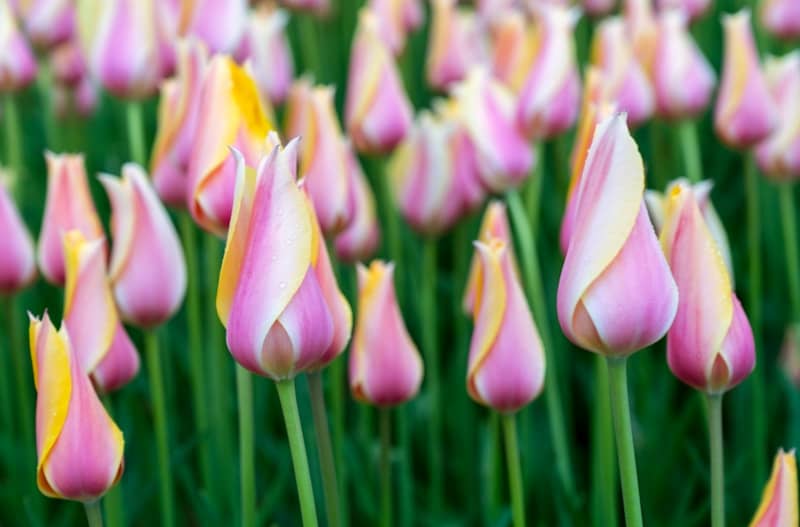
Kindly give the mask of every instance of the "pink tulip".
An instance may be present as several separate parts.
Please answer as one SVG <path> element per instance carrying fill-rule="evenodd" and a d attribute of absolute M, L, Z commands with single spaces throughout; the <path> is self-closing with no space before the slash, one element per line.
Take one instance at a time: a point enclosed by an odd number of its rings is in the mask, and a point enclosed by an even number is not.
<path fill-rule="evenodd" d="M 474 307 L 475 326 L 470 346 L 467 380 L 468 393 L 476 401 L 504 413 L 515 412 L 533 400 L 542 391 L 545 379 L 545 360 L 543 346 L 505 242 L 497 238 L 492 238 L 488 245 L 481 242 L 474 242 L 479 258 L 479 286 Z"/>
<path fill-rule="evenodd" d="M 439 91 L 447 90 L 452 84 L 465 78 L 471 66 L 481 62 L 485 54 L 483 35 L 475 12 L 458 7 L 456 0 L 432 0 L 432 12 L 426 68 L 428 84 Z"/>
<path fill-rule="evenodd" d="M 117 305 L 124 320 L 142 327 L 151 327 L 159 325 L 171 317 L 181 305 L 186 289 L 186 267 L 181 244 L 170 218 L 150 183 L 144 170 L 136 164 L 128 163 L 123 166 L 121 179 L 101 174 L 100 179 L 109 196 L 112 209 L 111 227 L 113 242 L 110 269 L 110 277 Z"/>
<path fill-rule="evenodd" d="M 95 392 L 74 351 L 66 328 L 57 331 L 46 313 L 41 321 L 31 316 L 30 331 L 30 344 L 33 363 L 34 381 L 38 390 L 36 407 L 37 483 L 40 490 L 45 496 L 87 502 L 96 501 L 120 480 L 122 475 L 124 442 L 122 433 L 106 411 Z"/>
<path fill-rule="evenodd" d="M 766 79 L 777 107 L 780 108 L 778 124 L 771 134 L 756 147 L 756 158 L 763 173 L 769 177 L 779 181 L 794 180 L 800 177 L 800 52 L 795 51 L 781 58 L 768 58 L 765 68 Z"/>
<path fill-rule="evenodd" d="M 247 0 L 192 0 L 191 4 L 187 34 L 194 36 L 204 42 L 212 53 L 235 54 L 239 48 L 245 35 L 247 24 L 248 6 Z"/>
<path fill-rule="evenodd" d="M 335 251 L 338 259 L 345 262 L 365 261 L 373 255 L 377 249 L 380 239 L 379 229 L 376 212 L 375 198 L 372 191 L 349 143 L 345 147 L 348 166 L 348 206 L 350 210 L 351 222 L 335 239 Z"/>
<path fill-rule="evenodd" d="M 677 9 L 683 11 L 691 22 L 692 21 L 700 17 L 708 10 L 711 5 L 711 0 L 658 0 L 657 4 L 659 11 L 663 12 L 672 9 Z"/>
<path fill-rule="evenodd" d="M 74 107 L 78 115 L 85 118 L 93 114 L 97 107 L 99 95 L 97 86 L 88 76 L 84 76 L 75 89 L 73 94 L 74 98 Z"/>
<path fill-rule="evenodd" d="M 507 9 L 495 12 L 488 27 L 490 44 L 489 60 L 493 76 L 502 82 L 516 94 L 520 91 L 532 66 L 538 45 L 538 33 L 522 11 L 515 9 Z"/>
<path fill-rule="evenodd" d="M 760 15 L 761 13 L 761 22 L 768 32 L 779 38 L 788 40 L 797 39 L 800 35 L 800 4 L 794 0 L 764 0 L 761 4 Z"/>
<path fill-rule="evenodd" d="M 739 301 L 732 289 L 729 273 L 716 242 L 704 220 L 693 191 L 686 183 L 680 183 L 671 189 L 666 208 L 666 220 L 661 235 L 661 241 L 679 289 L 679 303 L 676 317 L 667 339 L 667 357 L 669 366 L 673 374 L 688 385 L 711 394 L 720 394 L 732 388 L 749 375 L 755 366 L 755 351 L 752 330 Z"/>
<path fill-rule="evenodd" d="M 678 304 L 678 291 L 647 215 L 643 202 L 644 168 L 638 149 L 626 126 L 623 114 L 617 114 L 606 119 L 597 126 L 579 184 L 573 230 L 558 287 L 557 310 L 562 330 L 571 341 L 582 348 L 609 356 L 624 357 L 659 340 L 672 324 Z"/>
<path fill-rule="evenodd" d="M 377 19 L 371 11 L 364 9 L 359 14 L 358 24 L 352 45 L 345 106 L 345 116 L 346 128 L 358 151 L 368 153 L 388 153 L 404 138 L 412 122 L 412 108 L 404 88 L 394 59 L 381 38 Z"/>
<path fill-rule="evenodd" d="M 38 264 L 45 278 L 54 285 L 63 285 L 65 277 L 62 235 L 68 231 L 77 229 L 90 239 L 102 237 L 104 232 L 90 194 L 83 155 L 57 154 L 45 152 L 48 176 L 48 187 L 43 220 L 38 243 Z"/>
<path fill-rule="evenodd" d="M 139 371 L 139 358 L 135 348 L 120 322 L 107 274 L 105 242 L 103 238 L 88 240 L 79 231 L 73 230 L 64 235 L 64 249 L 66 264 L 66 278 L 64 310 L 64 325 L 69 333 L 75 357 L 83 371 L 91 377 L 100 392 L 107 393 L 127 384 Z"/>
<path fill-rule="evenodd" d="M 79 43 L 73 39 L 60 44 L 52 50 L 50 59 L 53 78 L 57 83 L 72 87 L 76 86 L 87 74 L 85 59 Z"/>
<path fill-rule="evenodd" d="M 358 315 L 349 362 L 349 376 L 351 392 L 356 400 L 382 407 L 400 404 L 409 400 L 417 394 L 423 378 L 423 364 L 417 348 L 407 332 L 397 301 L 393 282 L 394 264 L 375 260 L 367 267 L 357 264 L 359 293 L 358 298 Z"/>
<path fill-rule="evenodd" d="M 669 10 L 661 13 L 658 20 L 658 37 L 656 43 L 655 60 L 653 70 L 653 81 L 656 103 L 656 111 L 661 117 L 682 119 L 698 115 L 708 106 L 715 83 L 715 73 L 688 31 L 686 16 L 679 10 Z"/>
<path fill-rule="evenodd" d="M 762 495 L 762 500 L 749 527 L 795 527 L 798 522 L 798 487 L 796 461 L 794 448 L 788 452 L 779 449 L 774 461 L 771 475 Z"/>
<path fill-rule="evenodd" d="M 50 48 L 71 39 L 75 31 L 75 4 L 69 0 L 32 0 L 25 3 L 22 15 L 26 32 L 37 47 Z"/>
<path fill-rule="evenodd" d="M 716 104 L 714 122 L 716 131 L 723 141 L 735 148 L 747 148 L 765 139 L 776 126 L 778 115 L 759 64 L 758 56 L 750 25 L 750 11 L 745 9 L 733 15 L 724 15 L 722 21 L 724 27 L 725 41 L 722 76 L 719 93 Z"/>
<path fill-rule="evenodd" d="M 9 2 L 0 2 L 0 47 L 3 51 L 0 57 L 0 91 L 6 92 L 19 90 L 27 86 L 35 79 L 37 72 L 36 60 L 30 47 L 24 36 L 19 29 Z"/>
<path fill-rule="evenodd" d="M 582 5 L 587 14 L 593 17 L 597 17 L 606 15 L 614 9 L 617 0 L 583 0 Z"/>
<path fill-rule="evenodd" d="M 308 12 L 317 16 L 324 17 L 331 11 L 331 0 L 281 0 L 281 3 L 289 9 Z"/>
<path fill-rule="evenodd" d="M 399 56 L 405 48 L 408 32 L 418 27 L 422 23 L 423 13 L 419 0 L 369 0 L 368 7 L 377 17 L 380 28 L 379 32 L 386 44 L 395 56 Z"/>
<path fill-rule="evenodd" d="M 654 65 L 655 43 L 657 36 L 657 26 L 653 4 L 653 0 L 622 0 L 623 10 L 623 16 L 627 34 L 632 46 L 633 52 L 647 74 L 651 76 Z"/>
<path fill-rule="evenodd" d="M 249 19 L 248 37 L 249 41 L 249 58 L 252 67 L 253 75 L 258 85 L 262 98 L 278 105 L 285 100 L 294 76 L 294 65 L 287 33 L 288 15 L 285 11 L 266 8 L 261 8 L 252 13 Z"/>
<path fill-rule="evenodd" d="M 350 337 L 350 309 L 336 286 L 324 242 L 310 201 L 295 180 L 297 139 L 283 148 L 278 146 L 260 162 L 257 172 L 247 167 L 242 155 L 237 152 L 237 181 L 234 211 L 221 270 L 217 298 L 217 312 L 227 330 L 227 344 L 235 360 L 250 371 L 275 380 L 290 379 L 304 371 L 319 369 L 339 355 Z"/>
<path fill-rule="evenodd" d="M 800 389 L 800 347 L 798 347 L 800 337 L 797 326 L 791 325 L 786 329 L 781 347 L 779 358 L 779 365 L 782 372 L 795 388 Z"/>
<path fill-rule="evenodd" d="M 8 174 L 0 169 L 0 229 L 3 233 L 4 239 L 0 253 L 0 293 L 4 295 L 12 295 L 32 283 L 36 277 L 36 267 L 32 240 L 27 228 L 6 188 Z"/>

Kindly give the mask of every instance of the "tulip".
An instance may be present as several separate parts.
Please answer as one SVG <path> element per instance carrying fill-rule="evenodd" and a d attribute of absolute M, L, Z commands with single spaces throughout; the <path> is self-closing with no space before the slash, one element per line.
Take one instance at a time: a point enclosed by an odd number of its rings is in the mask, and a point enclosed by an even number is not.
<path fill-rule="evenodd" d="M 0 294 L 11 295 L 31 284 L 36 279 L 36 267 L 32 240 L 27 228 L 6 188 L 8 177 L 6 171 L 0 170 L 0 230 L 4 233 L 3 250 L 0 254 Z"/>
<path fill-rule="evenodd" d="M 97 500 L 119 481 L 122 475 L 124 442 L 122 433 L 103 407 L 74 351 L 66 327 L 56 330 L 46 313 L 41 321 L 31 315 L 30 332 L 30 343 L 35 384 L 37 388 L 36 427 L 38 461 L 37 468 L 37 484 L 43 494 L 50 497 L 90 502 Z"/>
<path fill-rule="evenodd" d="M 161 200 L 173 207 L 184 207 L 187 202 L 187 177 L 199 115 L 201 82 L 208 60 L 204 46 L 196 40 L 189 40 L 178 44 L 178 55 L 177 78 L 166 81 L 161 85 L 161 95 L 158 112 L 158 127 L 150 165 L 155 188 Z"/>
<path fill-rule="evenodd" d="M 110 277 L 117 305 L 124 320 L 139 326 L 150 328 L 158 325 L 169 319 L 180 306 L 186 290 L 186 266 L 180 241 L 167 213 L 141 167 L 132 163 L 126 163 L 122 169 L 122 178 L 118 179 L 108 175 L 101 175 L 100 179 L 110 199 L 112 211 L 111 228 L 114 241 L 110 266 Z"/>
<path fill-rule="evenodd" d="M 798 522 L 798 490 L 796 461 L 794 448 L 788 452 L 779 449 L 774 461 L 771 476 L 764 490 L 761 502 L 749 527 L 795 527 Z"/>
<path fill-rule="evenodd" d="M 756 157 L 759 166 L 766 175 L 778 181 L 794 180 L 800 176 L 800 52 L 795 51 L 781 58 L 768 58 L 765 68 L 766 78 L 777 107 L 781 110 L 777 126 L 771 134 L 756 147 Z"/>
<path fill-rule="evenodd" d="M 479 63 L 485 54 L 484 50 L 483 35 L 479 27 L 477 18 L 474 12 L 458 8 L 455 0 L 433 0 L 431 24 L 428 46 L 429 52 L 426 65 L 427 78 L 429 85 L 438 90 L 444 91 L 453 83 L 464 79 L 472 65 Z"/>
<path fill-rule="evenodd" d="M 559 321 L 564 332 L 571 341 L 583 348 L 612 357 L 624 357 L 657 341 L 666 333 L 673 321 L 678 304 L 678 292 L 647 216 L 643 202 L 644 174 L 642 159 L 624 121 L 624 115 L 618 114 L 598 123 L 585 164 L 578 189 L 574 226 L 559 283 L 557 308 Z"/>
<path fill-rule="evenodd" d="M 531 67 L 538 47 L 538 34 L 521 11 L 514 9 L 508 9 L 498 12 L 493 16 L 489 27 L 491 48 L 489 62 L 491 63 L 492 75 L 516 93 L 520 91 Z"/>
<path fill-rule="evenodd" d="M 88 76 L 84 76 L 74 90 L 74 107 L 78 115 L 85 118 L 93 114 L 98 105 L 98 91 L 97 87 L 94 83 Z"/>
<path fill-rule="evenodd" d="M 86 66 L 82 49 L 77 41 L 71 40 L 59 45 L 52 50 L 50 59 L 53 78 L 57 83 L 72 87 L 76 86 L 86 75 Z"/>
<path fill-rule="evenodd" d="M 386 44 L 395 56 L 400 55 L 405 47 L 408 32 L 420 26 L 423 20 L 423 11 L 419 0 L 370 0 L 367 7 L 376 15 L 380 28 L 379 32 L 383 37 Z"/>
<path fill-rule="evenodd" d="M 336 236 L 334 247 L 338 259 L 345 262 L 364 261 L 371 257 L 377 249 L 380 239 L 379 229 L 376 212 L 375 198 L 363 172 L 348 142 L 345 147 L 348 165 L 348 205 L 350 209 L 351 220 L 349 224 L 341 233 Z"/>
<path fill-rule="evenodd" d="M 107 275 L 105 243 L 103 237 L 88 241 L 80 231 L 74 230 L 64 234 L 64 250 L 66 265 L 66 285 L 64 315 L 64 325 L 70 336 L 75 358 L 83 371 L 90 375 L 99 391 L 107 393 L 127 384 L 139 371 L 139 358 L 135 348 L 120 322 Z"/>
<path fill-rule="evenodd" d="M 32 0 L 25 3 L 22 15 L 26 32 L 36 46 L 43 48 L 51 48 L 72 38 L 75 27 L 75 6 L 70 0 Z"/>
<path fill-rule="evenodd" d="M 766 0 L 761 3 L 761 22 L 768 32 L 781 39 L 790 40 L 800 37 L 800 4 L 792 0 Z"/>
<path fill-rule="evenodd" d="M 194 0 L 190 5 L 189 21 L 186 33 L 195 36 L 206 44 L 212 53 L 235 54 L 239 49 L 245 36 L 247 26 L 248 4 L 246 0 Z"/>
<path fill-rule="evenodd" d="M 155 29 L 158 52 L 158 65 L 161 78 L 165 79 L 174 75 L 177 60 L 176 45 L 181 37 L 186 33 L 190 15 L 191 3 L 180 0 L 163 0 L 155 3 Z"/>
<path fill-rule="evenodd" d="M 653 5 L 653 0 L 623 0 L 623 15 L 627 33 L 633 49 L 633 53 L 648 74 L 652 71 L 657 30 Z"/>
<path fill-rule="evenodd" d="M 781 348 L 779 358 L 779 366 L 783 373 L 793 386 L 800 388 L 800 347 L 798 347 L 800 336 L 796 325 L 792 325 L 786 328 Z"/>
<path fill-rule="evenodd" d="M 658 0 L 657 5 L 660 12 L 663 12 L 672 9 L 677 9 L 683 11 L 690 21 L 697 19 L 707 11 L 711 5 L 711 0 Z"/>
<path fill-rule="evenodd" d="M 613 10 L 617 0 L 583 0 L 582 5 L 587 14 L 594 17 L 598 17 L 607 14 Z"/>
<path fill-rule="evenodd" d="M 50 282 L 56 285 L 64 284 L 65 275 L 62 236 L 66 232 L 73 229 L 79 229 L 87 238 L 91 239 L 103 236 L 103 229 L 92 200 L 82 155 L 59 154 L 45 153 L 48 176 L 48 186 L 43 221 L 38 243 L 38 262 L 44 276 Z"/>
<path fill-rule="evenodd" d="M 259 8 L 249 17 L 249 58 L 251 62 L 253 74 L 260 91 L 262 99 L 277 104 L 283 103 L 289 90 L 294 74 L 293 60 L 286 30 L 289 19 L 288 13 L 282 10 L 274 10 L 267 8 Z"/>
<path fill-rule="evenodd" d="M 714 72 L 688 31 L 686 15 L 677 10 L 669 10 L 661 13 L 658 20 L 658 32 L 653 70 L 653 81 L 657 112 L 660 116 L 668 118 L 686 118 L 696 116 L 704 110 L 709 103 L 715 80 Z"/>
<path fill-rule="evenodd" d="M 231 217 L 236 173 L 235 160 L 228 148 L 232 146 L 241 152 L 249 166 L 255 166 L 263 152 L 265 139 L 272 126 L 260 100 L 257 85 L 250 75 L 226 56 L 216 56 L 210 62 L 203 77 L 198 113 L 198 120 L 189 158 L 187 205 L 195 221 L 204 229 L 220 236 L 225 235 Z"/>
<path fill-rule="evenodd" d="M 722 21 L 724 27 L 725 43 L 721 83 L 716 105 L 714 118 L 715 130 L 724 142 L 735 148 L 747 148 L 765 139 L 772 131 L 777 123 L 777 110 L 771 98 L 766 82 L 759 65 L 758 56 L 750 26 L 750 11 L 745 9 L 733 15 L 724 15 Z"/>
<path fill-rule="evenodd" d="M 329 12 L 331 8 L 331 0 L 281 0 L 281 3 L 285 6 L 290 9 L 301 11 L 306 11 L 320 17 L 326 16 Z"/>
<path fill-rule="evenodd" d="M 35 79 L 37 72 L 36 60 L 25 38 L 19 29 L 9 2 L 1 2 L 0 7 L 0 47 L 3 51 L 0 61 L 0 91 L 6 92 L 11 91 L 17 91 L 27 86 Z"/>
<path fill-rule="evenodd" d="M 394 264 L 375 260 L 367 267 L 357 264 L 359 294 L 358 299 L 358 314 L 349 365 L 350 388 L 356 400 L 378 406 L 388 406 L 400 404 L 414 397 L 418 392 L 423 376 L 423 364 L 417 348 L 407 332 L 397 301 L 393 282 Z"/>
<path fill-rule="evenodd" d="M 358 24 L 352 45 L 345 106 L 345 116 L 346 128 L 358 151 L 368 153 L 388 153 L 404 138 L 412 122 L 412 107 L 402 85 L 402 81 L 393 58 L 380 36 L 378 22 L 374 14 L 368 10 L 362 10 L 359 15 Z"/>

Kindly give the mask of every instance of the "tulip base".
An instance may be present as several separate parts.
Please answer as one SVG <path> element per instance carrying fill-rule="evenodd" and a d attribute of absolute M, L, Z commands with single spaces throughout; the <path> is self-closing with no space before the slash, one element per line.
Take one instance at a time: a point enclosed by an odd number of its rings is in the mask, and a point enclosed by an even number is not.
<path fill-rule="evenodd" d="M 509 487 L 511 495 L 513 527 L 525 527 L 526 523 L 525 518 L 523 486 L 517 435 L 515 416 L 514 414 L 502 415 L 502 424 L 504 435 L 509 482 Z"/>
<path fill-rule="evenodd" d="M 87 518 L 87 523 L 89 527 L 103 527 L 103 522 L 102 513 L 99 500 L 90 502 L 84 503 L 84 506 Z"/>
<path fill-rule="evenodd" d="M 724 488 L 724 465 L 722 419 L 722 394 L 708 395 L 708 413 L 711 468 L 711 527 L 724 527 L 725 523 Z"/>
<path fill-rule="evenodd" d="M 317 446 L 322 475 L 324 496 L 328 523 L 329 527 L 338 527 L 342 525 L 339 504 L 339 497 L 335 463 L 325 403 L 322 376 L 322 372 L 314 372 L 307 375 L 308 380 Z"/>
<path fill-rule="evenodd" d="M 153 407 L 157 460 L 158 459 L 161 513 L 161 525 L 165 527 L 174 527 L 174 501 L 172 476 L 170 468 L 165 394 L 160 352 L 159 348 L 158 335 L 155 330 L 145 332 L 145 340 L 146 356 Z"/>

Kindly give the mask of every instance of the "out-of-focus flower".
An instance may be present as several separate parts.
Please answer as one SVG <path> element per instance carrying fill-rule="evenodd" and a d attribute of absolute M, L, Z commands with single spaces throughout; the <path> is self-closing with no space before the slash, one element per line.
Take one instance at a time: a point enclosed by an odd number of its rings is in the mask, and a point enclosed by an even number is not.
<path fill-rule="evenodd" d="M 307 11 L 321 17 L 325 16 L 330 12 L 331 6 L 331 0 L 281 0 L 281 3 L 288 8 L 301 11 Z"/>
<path fill-rule="evenodd" d="M 19 90 L 27 86 L 35 79 L 37 72 L 36 60 L 24 36 L 19 29 L 9 1 L 0 2 L 0 49 L 4 50 L 0 56 L 0 91 L 6 92 Z"/>
<path fill-rule="evenodd" d="M 738 148 L 747 148 L 765 139 L 772 131 L 777 123 L 777 110 L 772 99 L 761 69 L 750 25 L 750 11 L 745 9 L 733 15 L 724 15 L 722 21 L 724 29 L 725 40 L 722 74 L 719 93 L 716 104 L 714 120 L 716 132 L 728 145 Z"/>
<path fill-rule="evenodd" d="M 393 282 L 394 264 L 375 260 L 367 267 L 357 264 L 358 282 L 358 315 L 349 362 L 349 377 L 351 390 L 356 400 L 379 406 L 389 406 L 402 403 L 414 397 L 418 392 L 423 376 L 423 364 L 417 348 L 407 332 L 397 301 Z"/>
<path fill-rule="evenodd" d="M 787 327 L 781 347 L 779 359 L 779 364 L 781 369 L 793 386 L 800 389 L 800 332 L 795 324 Z"/>
<path fill-rule="evenodd" d="M 248 44 L 251 69 L 263 99 L 278 105 L 284 101 L 291 85 L 294 74 L 294 65 L 286 30 L 289 18 L 288 13 L 282 10 L 271 9 L 263 5 L 251 14 L 249 20 Z"/>
<path fill-rule="evenodd" d="M 508 9 L 499 12 L 493 16 L 489 29 L 490 41 L 490 62 L 493 76 L 501 81 L 515 93 L 520 91 L 525 81 L 534 59 L 538 45 L 538 33 L 522 11 L 515 9 Z"/>
<path fill-rule="evenodd" d="M 19 5 L 26 32 L 37 47 L 50 48 L 72 38 L 75 28 L 75 4 L 69 0 L 23 0 Z"/>
<path fill-rule="evenodd" d="M 432 12 L 428 46 L 428 53 L 426 65 L 427 81 L 434 89 L 445 90 L 455 82 L 462 80 L 472 66 L 480 62 L 486 53 L 482 31 L 477 17 L 473 11 L 457 7 L 457 0 L 431 0 Z"/>
<path fill-rule="evenodd" d="M 272 126 L 260 98 L 255 81 L 244 69 L 236 65 L 232 59 L 226 56 L 214 56 L 206 69 L 202 84 L 196 130 L 189 159 L 189 172 L 187 192 L 187 205 L 195 221 L 204 229 L 222 237 L 226 234 L 231 215 L 236 175 L 236 162 L 230 151 L 231 146 L 240 151 L 249 166 L 255 166 L 263 152 L 265 140 Z"/>
<path fill-rule="evenodd" d="M 557 311 L 560 324 L 566 336 L 574 343 L 585 349 L 610 356 L 626 356 L 657 341 L 667 332 L 674 318 L 678 303 L 678 291 L 647 215 L 643 201 L 644 171 L 642 159 L 621 115 L 617 114 L 602 121 L 596 128 L 578 189 L 574 226 L 558 288 Z"/>
<path fill-rule="evenodd" d="M 217 296 L 217 313 L 227 329 L 227 344 L 235 360 L 252 372 L 277 380 L 292 378 L 299 373 L 323 367 L 341 352 L 349 337 L 350 311 L 336 285 L 311 202 L 295 181 L 297 139 L 284 148 L 277 146 L 260 163 L 257 171 L 246 167 L 243 157 L 236 151 L 237 175 L 235 204 L 222 265 Z"/>
<path fill-rule="evenodd" d="M 673 374 L 688 385 L 711 394 L 723 393 L 736 385 L 749 375 L 755 365 L 755 350 L 752 330 L 739 301 L 732 289 L 730 277 L 721 252 L 704 220 L 691 187 L 685 182 L 679 182 L 670 189 L 665 208 L 665 221 L 661 236 L 661 242 L 678 286 L 679 300 L 677 314 L 667 337 L 667 357 L 669 366 Z"/>
<path fill-rule="evenodd" d="M 386 153 L 392 150 L 404 137 L 412 123 L 412 107 L 404 88 L 394 59 L 380 36 L 378 23 L 375 14 L 363 8 L 359 15 L 359 19 L 351 50 L 345 109 L 346 128 L 357 150 L 361 152 L 374 153 Z"/>
<path fill-rule="evenodd" d="M 37 482 L 40 491 L 46 496 L 88 502 L 97 500 L 120 480 L 123 470 L 124 439 L 122 433 L 103 407 L 74 351 L 66 328 L 57 331 L 46 313 L 41 321 L 31 316 L 29 335 L 35 385 L 38 391 L 36 408 Z"/>
<path fill-rule="evenodd" d="M 789 40 L 800 37 L 800 3 L 793 0 L 764 0 L 761 4 L 761 22 L 768 32 L 779 38 Z"/>
<path fill-rule="evenodd" d="M 543 5 L 537 11 L 539 27 L 537 33 L 536 53 L 519 96 L 517 111 L 517 119 L 520 127 L 530 138 L 541 139 L 550 138 L 567 130 L 574 124 L 578 112 L 580 93 L 580 79 L 577 67 L 574 40 L 574 28 L 579 15 L 578 10 L 552 5 Z"/>
<path fill-rule="evenodd" d="M 38 264 L 45 278 L 54 285 L 64 285 L 65 273 L 62 235 L 71 230 L 77 229 L 90 239 L 102 237 L 104 233 L 91 196 L 82 155 L 61 154 L 45 153 L 48 176 L 48 187 L 42 226 L 38 242 Z"/>
<path fill-rule="evenodd" d="M 707 11 L 711 5 L 711 0 L 657 0 L 657 5 L 660 12 L 666 11 L 672 9 L 677 9 L 683 11 L 690 21 L 697 19 Z"/>
<path fill-rule="evenodd" d="M 474 308 L 475 327 L 470 346 L 467 380 L 468 392 L 475 401 L 502 412 L 514 412 L 532 401 L 542 390 L 545 378 L 545 360 L 542 343 L 540 338 L 505 242 L 497 238 L 492 238 L 488 245 L 481 242 L 474 242 L 479 258 L 479 276 Z"/>
<path fill-rule="evenodd" d="M 617 0 L 583 0 L 582 5 L 587 14 L 593 17 L 597 17 L 608 14 L 614 9 Z"/>
<path fill-rule="evenodd" d="M 240 47 L 246 32 L 248 9 L 247 0 L 193 0 L 191 4 L 187 34 L 195 36 L 204 42 L 212 53 L 236 54 Z"/>
<path fill-rule="evenodd" d="M 86 117 L 92 115 L 97 107 L 99 94 L 98 93 L 98 88 L 89 76 L 84 76 L 75 88 L 73 93 L 74 101 L 74 108 L 80 117 Z"/>
<path fill-rule="evenodd" d="M 87 75 L 86 66 L 83 51 L 78 42 L 74 40 L 69 40 L 59 45 L 53 49 L 50 57 L 50 61 L 53 78 L 57 83 L 71 87 L 75 86 Z"/>
<path fill-rule="evenodd" d="M 335 251 L 338 258 L 344 262 L 366 261 L 376 252 L 380 239 L 379 229 L 376 212 L 375 198 L 358 161 L 355 156 L 348 142 L 345 146 L 348 168 L 348 206 L 350 210 L 351 220 L 349 224 L 335 239 Z"/>
<path fill-rule="evenodd" d="M 748 527 L 795 527 L 798 523 L 798 488 L 795 450 L 793 449 L 788 452 L 779 449 L 774 461 L 771 475 L 764 490 L 761 503 Z"/>
<path fill-rule="evenodd" d="M 0 168 L 0 230 L 4 234 L 3 249 L 0 253 L 0 292 L 4 295 L 12 295 L 33 282 L 36 277 L 36 266 L 32 238 L 6 188 L 9 179 L 6 171 Z"/>
<path fill-rule="evenodd" d="M 765 66 L 766 79 L 775 102 L 780 111 L 777 126 L 769 136 L 756 147 L 756 156 L 760 169 L 768 176 L 779 181 L 792 180 L 800 177 L 800 51 L 795 51 L 780 58 L 769 57 Z"/>
<path fill-rule="evenodd" d="M 176 47 L 181 38 L 185 34 L 192 4 L 183 0 L 160 0 L 155 3 L 155 18 L 156 38 L 158 49 L 158 64 L 161 78 L 165 79 L 174 75 L 177 59 Z"/>
<path fill-rule="evenodd" d="M 185 207 L 187 202 L 188 172 L 199 115 L 201 82 L 208 60 L 204 46 L 198 41 L 191 39 L 178 44 L 178 55 L 177 78 L 168 80 L 162 83 L 158 112 L 158 127 L 150 165 L 155 188 L 161 200 L 173 207 Z"/>
<path fill-rule="evenodd" d="M 650 75 L 653 66 L 657 32 L 656 22 L 653 5 L 653 0 L 622 0 L 625 25 L 628 37 L 632 46 L 633 52 L 646 72 Z"/>
<path fill-rule="evenodd" d="M 400 55 L 405 48 L 408 32 L 414 30 L 422 23 L 424 14 L 419 0 L 369 0 L 368 7 L 377 17 L 380 28 L 380 32 L 386 44 L 395 56 Z"/>
<path fill-rule="evenodd" d="M 687 20 L 683 12 L 676 10 L 668 10 L 661 13 L 658 20 L 658 33 L 653 70 L 653 81 L 656 104 L 656 111 L 661 117 L 682 119 L 698 115 L 708 106 L 715 82 L 715 75 L 712 68 L 693 39 L 687 28 Z"/>
<path fill-rule="evenodd" d="M 149 181 L 142 167 L 132 163 L 123 165 L 121 179 L 101 174 L 100 179 L 109 196 L 112 209 L 111 226 L 113 241 L 110 269 L 110 277 L 117 305 L 125 320 L 142 327 L 151 327 L 161 324 L 171 317 L 180 306 L 186 290 L 186 266 L 180 241 L 168 214 Z"/>

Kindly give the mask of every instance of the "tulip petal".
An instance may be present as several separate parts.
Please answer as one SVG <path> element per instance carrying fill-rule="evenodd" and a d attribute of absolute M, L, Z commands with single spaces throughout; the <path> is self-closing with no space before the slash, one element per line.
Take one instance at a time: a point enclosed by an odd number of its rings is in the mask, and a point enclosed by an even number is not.
<path fill-rule="evenodd" d="M 771 476 L 764 490 L 758 510 L 748 527 L 794 527 L 798 525 L 798 489 L 795 453 L 794 449 L 787 453 L 780 449 L 774 461 Z"/>

